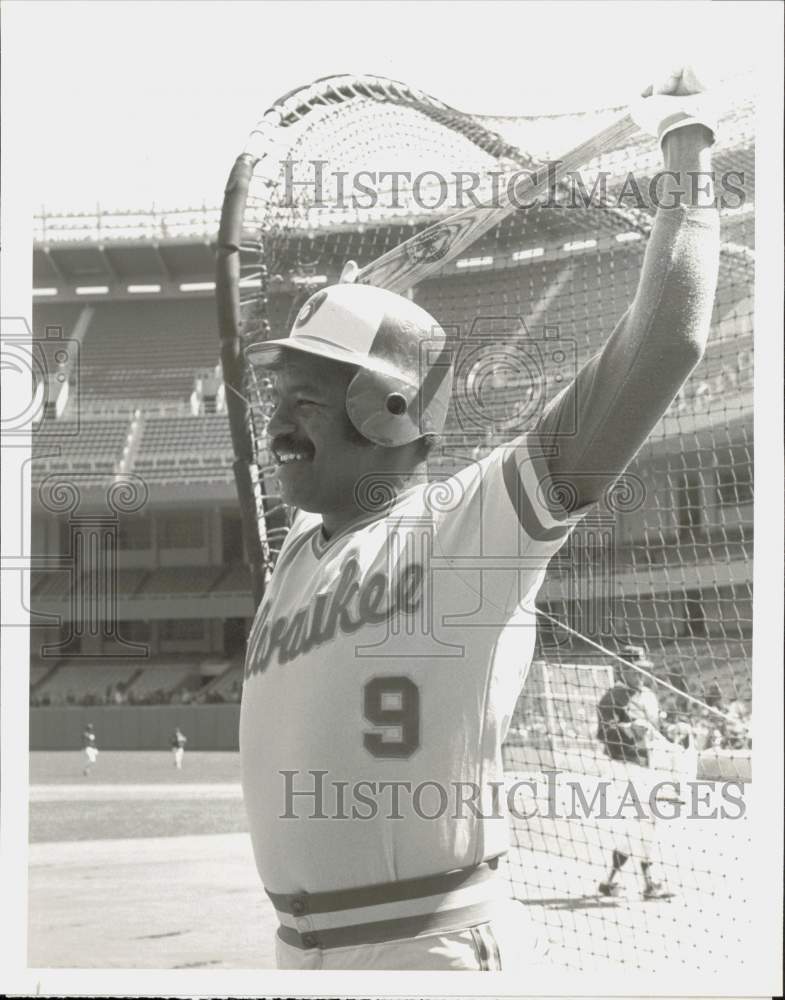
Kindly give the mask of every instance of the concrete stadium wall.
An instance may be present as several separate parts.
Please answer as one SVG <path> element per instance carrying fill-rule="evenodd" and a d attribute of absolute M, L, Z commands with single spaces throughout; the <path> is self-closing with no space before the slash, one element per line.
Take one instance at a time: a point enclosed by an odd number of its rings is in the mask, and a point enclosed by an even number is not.
<path fill-rule="evenodd" d="M 187 737 L 189 750 L 219 750 L 236 751 L 238 747 L 239 703 L 193 706 L 108 706 L 86 707 L 42 707 L 30 709 L 30 750 L 69 750 L 81 748 L 81 735 L 88 721 L 94 724 L 98 749 L 113 750 L 156 750 L 169 749 L 172 732 L 179 725 Z"/>

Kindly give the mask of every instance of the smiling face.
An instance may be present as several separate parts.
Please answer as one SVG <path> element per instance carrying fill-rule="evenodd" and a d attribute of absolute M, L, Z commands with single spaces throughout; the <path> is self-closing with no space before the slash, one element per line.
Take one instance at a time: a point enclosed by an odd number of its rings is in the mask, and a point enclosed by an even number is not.
<path fill-rule="evenodd" d="M 416 463 L 413 448 L 386 448 L 375 445 L 363 438 L 353 426 L 346 412 L 346 390 L 355 373 L 354 368 L 321 358 L 286 351 L 286 357 L 271 370 L 273 383 L 272 400 L 274 407 L 267 431 L 277 466 L 277 474 L 284 502 L 301 509 L 322 514 L 326 532 L 332 533 L 366 513 L 356 502 L 356 489 L 363 477 L 375 473 L 389 474 L 412 469 Z"/>

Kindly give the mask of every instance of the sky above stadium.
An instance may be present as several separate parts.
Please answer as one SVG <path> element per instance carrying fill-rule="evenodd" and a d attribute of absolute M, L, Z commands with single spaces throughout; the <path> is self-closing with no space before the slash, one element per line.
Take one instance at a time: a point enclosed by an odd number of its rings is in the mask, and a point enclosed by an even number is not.
<path fill-rule="evenodd" d="M 311 3 L 114 0 L 87 2 L 10 0 L 3 5 L 3 43 L 26 51 L 24 78 L 3 93 L 4 101 L 23 101 L 30 138 L 29 180 L 35 209 L 93 211 L 97 204 L 108 209 L 218 205 L 228 170 L 260 112 L 284 92 L 319 77 L 340 72 L 381 74 L 412 84 L 463 110 L 492 114 L 545 114 L 624 104 L 657 71 L 691 59 L 719 78 L 753 66 L 761 40 L 755 4 L 573 3 Z"/>

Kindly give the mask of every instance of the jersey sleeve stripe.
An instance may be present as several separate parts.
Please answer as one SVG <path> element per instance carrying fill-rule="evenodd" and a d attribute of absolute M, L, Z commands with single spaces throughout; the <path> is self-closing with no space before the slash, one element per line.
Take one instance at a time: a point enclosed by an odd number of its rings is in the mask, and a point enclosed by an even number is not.
<path fill-rule="evenodd" d="M 521 438 L 510 447 L 502 461 L 504 481 L 507 493 L 523 529 L 534 540 L 540 542 L 551 542 L 563 540 L 572 528 L 572 519 L 558 520 L 543 501 L 543 488 L 550 476 L 544 457 L 529 448 L 525 438 Z"/>

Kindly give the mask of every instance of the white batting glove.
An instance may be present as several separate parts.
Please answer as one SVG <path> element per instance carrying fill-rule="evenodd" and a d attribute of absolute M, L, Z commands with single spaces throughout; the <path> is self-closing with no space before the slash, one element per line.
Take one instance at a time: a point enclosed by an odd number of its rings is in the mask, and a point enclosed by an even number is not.
<path fill-rule="evenodd" d="M 657 137 L 661 144 L 665 136 L 676 129 L 692 125 L 702 125 L 711 131 L 713 139 L 716 135 L 718 112 L 715 99 L 692 67 L 684 66 L 673 71 L 664 79 L 655 84 L 651 84 L 641 93 L 641 98 L 631 105 L 630 114 L 642 130 Z"/>

